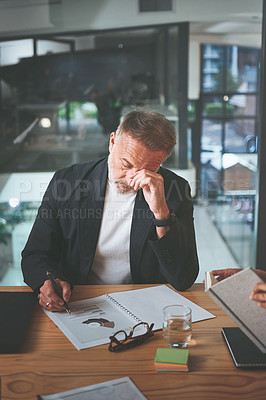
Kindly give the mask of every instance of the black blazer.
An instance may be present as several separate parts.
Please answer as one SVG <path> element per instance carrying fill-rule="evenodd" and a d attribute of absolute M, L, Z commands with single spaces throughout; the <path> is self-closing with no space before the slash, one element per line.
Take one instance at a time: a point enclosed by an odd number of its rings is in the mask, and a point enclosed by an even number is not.
<path fill-rule="evenodd" d="M 25 282 L 34 290 L 38 290 L 47 278 L 45 273 L 48 269 L 57 277 L 75 284 L 89 284 L 88 275 L 92 265 L 98 238 L 104 202 L 107 178 L 107 158 L 83 164 L 78 164 L 57 171 L 51 181 L 44 196 L 31 232 L 22 254 L 22 268 Z M 137 193 L 133 215 L 130 239 L 130 264 L 133 283 L 169 283 L 178 290 L 184 290 L 192 285 L 198 274 L 198 262 L 193 221 L 193 207 L 188 183 L 182 178 L 170 171 L 161 167 L 158 172 L 163 176 L 164 180 L 166 199 L 169 209 L 175 213 L 177 217 L 176 222 L 162 239 L 158 240 L 152 214 L 141 190 Z"/>

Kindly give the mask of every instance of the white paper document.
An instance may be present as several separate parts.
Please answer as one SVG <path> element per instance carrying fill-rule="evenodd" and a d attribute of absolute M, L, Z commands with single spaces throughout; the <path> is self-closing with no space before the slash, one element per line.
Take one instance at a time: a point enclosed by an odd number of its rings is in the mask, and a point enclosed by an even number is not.
<path fill-rule="evenodd" d="M 53 313 L 43 309 L 45 313 L 49 316 L 75 346 L 78 350 L 104 344 L 110 341 L 109 337 L 119 330 L 129 331 L 131 327 L 142 321 L 150 324 L 154 323 L 154 330 L 162 329 L 163 313 L 163 308 L 168 305 L 179 304 L 187 306 L 192 309 L 192 322 L 195 322 L 215 317 L 215 316 L 165 285 L 108 294 L 94 298 L 72 302 L 68 303 L 71 313 Z"/>
<path fill-rule="evenodd" d="M 121 399 L 147 400 L 146 398 L 140 391 L 135 384 L 131 381 L 129 377 L 126 377 L 118 379 L 109 381 L 72 390 L 56 394 L 49 395 L 43 396 L 38 396 L 38 399 L 43 400 L 109 400 L 123 400 Z"/>

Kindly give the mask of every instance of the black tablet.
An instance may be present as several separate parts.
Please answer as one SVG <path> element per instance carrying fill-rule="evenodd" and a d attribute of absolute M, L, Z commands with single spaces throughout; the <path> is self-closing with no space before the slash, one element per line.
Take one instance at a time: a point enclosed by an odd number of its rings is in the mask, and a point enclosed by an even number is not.
<path fill-rule="evenodd" d="M 36 294 L 31 292 L 0 292 L 0 353 L 17 353 L 20 351 L 30 320 L 34 306 L 36 303 Z"/>
<path fill-rule="evenodd" d="M 266 368 L 266 354 L 262 353 L 247 336 L 243 333 L 241 329 L 237 327 L 230 327 L 226 328 L 222 328 L 222 333 L 234 362 L 237 368 Z"/>

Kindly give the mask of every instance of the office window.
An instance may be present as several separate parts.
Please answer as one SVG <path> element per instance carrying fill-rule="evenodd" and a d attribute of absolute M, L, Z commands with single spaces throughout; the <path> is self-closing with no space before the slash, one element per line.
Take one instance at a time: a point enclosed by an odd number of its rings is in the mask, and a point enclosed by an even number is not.
<path fill-rule="evenodd" d="M 256 188 L 257 158 L 258 100 L 259 49 L 234 46 L 226 46 L 207 44 L 202 46 L 201 97 L 201 160 L 202 192 L 210 204 L 209 210 L 215 223 L 235 258 L 242 267 L 254 265 L 254 220 Z"/>

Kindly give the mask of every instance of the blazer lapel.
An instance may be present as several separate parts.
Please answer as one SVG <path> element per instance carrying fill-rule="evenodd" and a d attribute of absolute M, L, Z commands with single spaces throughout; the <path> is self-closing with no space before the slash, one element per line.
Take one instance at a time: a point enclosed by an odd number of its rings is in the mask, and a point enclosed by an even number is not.
<path fill-rule="evenodd" d="M 139 190 L 137 194 L 135 204 L 132 223 L 130 241 L 130 258 L 131 272 L 133 281 L 137 281 L 136 276 L 138 268 L 139 268 L 144 246 L 148 237 L 153 228 L 154 232 L 156 229 L 153 223 L 153 214 L 150 209 L 144 197 L 142 190 Z M 173 210 L 174 203 L 172 199 L 167 196 L 166 200 L 169 210 Z M 164 185 L 165 193 L 167 193 L 167 186 L 164 180 Z M 157 172 L 163 176 L 161 167 Z"/>
<path fill-rule="evenodd" d="M 81 192 L 79 204 L 80 209 L 79 230 L 80 258 L 81 262 L 80 269 L 80 281 L 86 283 L 93 260 L 98 239 L 102 217 L 107 179 L 107 160 L 105 160 L 98 164 L 86 183 L 86 190 Z"/>
<path fill-rule="evenodd" d="M 131 273 L 134 282 L 136 279 L 136 275 L 138 267 L 139 267 L 144 245 L 146 241 L 147 236 L 154 227 L 153 220 L 153 214 L 144 198 L 142 190 L 139 190 L 136 197 L 135 205 L 134 209 L 131 229 L 130 240 L 130 259 Z"/>

